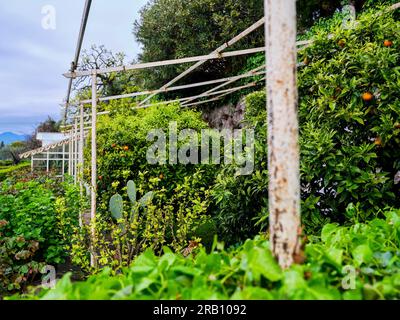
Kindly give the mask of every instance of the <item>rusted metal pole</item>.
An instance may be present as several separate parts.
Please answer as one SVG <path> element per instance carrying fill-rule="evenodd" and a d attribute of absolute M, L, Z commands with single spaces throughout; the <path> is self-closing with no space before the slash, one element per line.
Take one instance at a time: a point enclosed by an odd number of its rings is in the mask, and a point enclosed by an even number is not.
<path fill-rule="evenodd" d="M 299 250 L 300 206 L 299 150 L 298 137 L 298 119 L 297 112 L 298 106 L 297 73 L 296 65 L 297 61 L 296 38 L 296 5 L 295 0 L 265 0 L 266 34 L 267 86 L 268 136 L 269 188 L 270 234 L 271 249 L 282 268 L 287 268 L 294 262 L 294 258 Z"/>
<path fill-rule="evenodd" d="M 97 199 L 97 74 L 94 72 L 92 75 L 92 128 L 91 151 L 91 190 L 92 188 L 91 197 L 91 226 L 92 244 L 95 240 L 95 225 L 96 221 Z M 91 262 L 91 266 L 94 267 L 96 266 L 96 258 L 94 254 L 95 247 L 92 247 Z"/>

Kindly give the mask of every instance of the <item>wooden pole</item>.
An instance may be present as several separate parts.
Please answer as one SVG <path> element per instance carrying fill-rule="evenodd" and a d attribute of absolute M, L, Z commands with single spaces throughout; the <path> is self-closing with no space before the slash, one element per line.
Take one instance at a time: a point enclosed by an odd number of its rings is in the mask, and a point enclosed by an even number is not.
<path fill-rule="evenodd" d="M 92 128 L 91 151 L 91 185 L 92 189 L 91 196 L 91 227 L 92 243 L 94 242 L 95 238 L 96 208 L 97 210 L 97 74 L 94 72 L 92 75 Z M 91 267 L 96 267 L 96 258 L 94 252 L 95 248 L 92 246 L 91 263 Z"/>
<path fill-rule="evenodd" d="M 299 252 L 300 208 L 299 148 L 298 141 L 298 123 L 297 112 L 298 104 L 297 81 L 297 72 L 296 63 L 297 59 L 296 40 L 296 0 L 265 0 L 266 34 L 267 86 L 268 132 L 269 191 L 270 241 L 273 252 L 282 268 L 287 268 L 294 263 L 294 258 Z"/>

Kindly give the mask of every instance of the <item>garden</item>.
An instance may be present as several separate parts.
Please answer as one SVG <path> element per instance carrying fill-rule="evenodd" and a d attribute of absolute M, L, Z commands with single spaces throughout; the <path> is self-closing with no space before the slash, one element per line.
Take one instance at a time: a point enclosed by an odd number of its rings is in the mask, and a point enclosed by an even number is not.
<path fill-rule="evenodd" d="M 339 11 L 311 22 L 302 20 L 303 33 L 296 40 L 313 40 L 298 51 L 298 69 L 301 214 L 300 247 L 290 268 L 282 268 L 270 247 L 268 186 L 269 182 L 268 162 L 266 92 L 263 82 L 203 107 L 187 108 L 177 101 L 151 108 L 131 109 L 142 101 L 129 98 L 99 103 L 99 111 L 108 112 L 97 119 L 97 205 L 95 226 L 89 222 L 90 197 L 71 177 L 59 178 L 51 173 L 32 173 L 28 164 L 0 166 L 0 300 L 189 300 L 371 300 L 400 299 L 400 12 L 384 10 L 394 2 L 366 1 L 352 28 L 343 28 L 343 14 Z M 224 105 L 236 106 L 240 103 L 244 105 L 244 114 L 237 128 L 254 130 L 254 168 L 250 175 L 237 175 L 237 163 L 220 159 L 219 164 L 148 163 L 148 151 L 152 144 L 147 137 L 151 130 L 162 130 L 169 136 L 172 122 L 178 130 L 190 129 L 199 133 L 196 139 L 201 140 L 203 132 L 211 127 L 203 115 Z M 151 89 L 163 79 L 170 79 L 178 69 L 171 68 L 149 76 L 148 71 L 102 77 L 100 90 L 105 94 L 122 94 L 136 90 Z M 142 21 L 134 27 L 145 45 L 143 62 L 161 60 L 163 42 L 149 39 L 149 28 L 169 22 L 170 10 L 162 11 L 166 1 L 157 1 L 142 12 Z M 192 76 L 202 79 L 229 71 L 244 74 L 266 63 L 264 52 L 212 64 Z M 213 22 L 231 26 L 222 37 L 229 37 L 228 31 L 235 33 L 238 5 L 244 1 L 226 1 L 230 17 L 213 15 Z M 89 182 L 92 175 L 90 137 L 85 148 L 81 179 Z M 183 28 L 175 44 L 165 42 L 177 50 L 174 55 L 194 55 L 199 48 L 179 44 L 179 37 L 188 37 Z M 218 12 L 217 1 L 198 0 L 192 3 L 195 12 L 212 8 Z M 232 134 L 220 147 L 222 151 L 243 139 Z M 90 88 L 82 86 L 76 94 L 80 99 L 91 98 Z M 189 13 L 183 7 L 175 12 L 180 19 L 187 21 Z M 170 92 L 152 99 L 154 103 L 172 98 Z M 239 81 L 244 86 L 264 76 L 259 75 L 252 79 L 245 78 Z M 117 63 L 111 54 L 103 58 Z M 248 42 L 257 44 L 259 34 Z M 205 25 L 202 36 L 211 32 Z M 249 6 L 257 12 L 257 5 Z M 213 41 L 220 41 L 214 34 Z"/>

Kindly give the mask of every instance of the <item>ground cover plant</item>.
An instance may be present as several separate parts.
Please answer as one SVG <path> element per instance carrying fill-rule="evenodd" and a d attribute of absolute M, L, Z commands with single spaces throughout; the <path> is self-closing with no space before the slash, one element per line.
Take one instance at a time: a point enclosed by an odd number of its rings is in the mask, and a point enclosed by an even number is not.
<path fill-rule="evenodd" d="M 62 229 L 59 223 L 56 211 L 56 202 L 61 200 L 68 201 L 70 205 L 78 199 L 76 191 L 68 191 L 62 196 L 64 185 L 67 190 L 77 189 L 68 183 L 60 186 L 60 182 L 46 177 L 38 180 L 20 181 L 9 179 L 0 184 L 0 296 L 17 290 L 21 290 L 34 281 L 40 280 L 44 269 L 47 265 L 56 265 L 64 262 L 67 255 L 66 244 L 63 240 L 61 234 Z M 72 206 L 69 212 L 70 218 L 77 221 L 77 213 Z"/>
<path fill-rule="evenodd" d="M 130 267 L 124 269 L 122 274 L 113 276 L 111 269 L 106 268 L 98 274 L 90 277 L 84 282 L 72 282 L 69 274 L 59 281 L 55 289 L 37 291 L 22 297 L 17 295 L 14 299 L 70 299 L 74 300 L 97 299 L 256 299 L 394 299 L 400 298 L 400 251 L 400 210 L 388 209 L 381 213 L 382 218 L 377 218 L 365 223 L 358 223 L 350 227 L 328 224 L 322 229 L 320 236 L 311 239 L 304 249 L 303 265 L 296 264 L 287 270 L 281 270 L 269 250 L 268 243 L 263 237 L 257 237 L 253 240 L 248 240 L 241 246 L 233 250 L 227 250 L 215 242 L 212 252 L 208 254 L 204 249 L 199 249 L 187 257 L 174 253 L 166 247 L 162 256 L 156 256 L 152 250 L 148 250 L 137 258 Z"/>

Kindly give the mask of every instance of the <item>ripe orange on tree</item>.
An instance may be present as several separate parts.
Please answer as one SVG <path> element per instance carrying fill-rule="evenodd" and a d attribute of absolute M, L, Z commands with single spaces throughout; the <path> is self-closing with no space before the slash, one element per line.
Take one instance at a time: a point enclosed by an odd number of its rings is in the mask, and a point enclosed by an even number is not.
<path fill-rule="evenodd" d="M 124 151 L 128 151 L 129 149 L 129 147 L 128 146 L 124 146 L 123 149 Z"/>
<path fill-rule="evenodd" d="M 374 97 L 374 95 L 373 94 L 369 92 L 366 92 L 362 94 L 362 99 L 365 101 L 371 101 Z"/>
<path fill-rule="evenodd" d="M 385 40 L 384 42 L 384 46 L 387 47 L 391 47 L 393 44 L 394 43 L 390 40 Z"/>
<path fill-rule="evenodd" d="M 374 144 L 378 146 L 381 146 L 382 145 L 382 141 L 381 137 L 376 137 L 378 138 L 375 138 Z"/>

